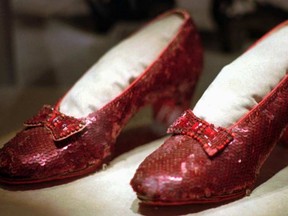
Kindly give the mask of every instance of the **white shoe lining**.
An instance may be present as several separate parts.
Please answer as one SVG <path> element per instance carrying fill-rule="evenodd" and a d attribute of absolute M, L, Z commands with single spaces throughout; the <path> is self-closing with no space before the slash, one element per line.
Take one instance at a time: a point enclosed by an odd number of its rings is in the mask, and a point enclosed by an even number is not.
<path fill-rule="evenodd" d="M 111 101 L 130 85 L 131 81 L 140 76 L 145 69 L 147 67 L 158 57 L 163 49 L 167 46 L 169 42 L 177 33 L 180 27 L 183 23 L 184 17 L 178 15 L 172 14 L 148 25 L 116 46 L 104 55 L 96 64 L 91 67 L 66 95 L 65 95 L 60 104 L 60 111 L 64 114 L 78 118 L 87 116 L 90 113 L 99 109 Z"/>
<path fill-rule="evenodd" d="M 238 121 L 243 115 L 247 113 L 263 99 L 284 77 L 287 73 L 288 69 L 288 27 L 287 25 L 282 28 L 277 30 L 261 41 L 230 64 L 224 67 L 215 79 L 210 85 L 198 102 L 193 110 L 196 115 L 210 123 L 223 127 L 228 127 Z"/>

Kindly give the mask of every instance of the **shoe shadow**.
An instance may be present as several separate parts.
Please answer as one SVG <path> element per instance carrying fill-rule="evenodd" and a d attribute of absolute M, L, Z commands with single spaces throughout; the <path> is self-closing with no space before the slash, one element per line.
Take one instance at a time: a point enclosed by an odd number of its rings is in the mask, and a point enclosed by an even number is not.
<path fill-rule="evenodd" d="M 129 151 L 135 148 L 158 139 L 164 135 L 156 132 L 153 128 L 148 125 L 142 125 L 140 126 L 131 128 L 123 131 L 119 136 L 115 145 L 114 156 L 113 154 L 112 160 L 124 153 Z M 0 187 L 6 190 L 15 191 L 35 190 L 50 187 L 66 184 L 89 175 L 91 174 L 87 174 L 82 176 L 67 178 L 69 179 L 58 180 L 47 182 L 31 184 L 21 185 L 12 185 L 0 184 Z M 102 171 L 100 169 L 98 172 Z"/>
<path fill-rule="evenodd" d="M 115 150 L 114 154 L 113 159 L 119 156 L 124 153 L 129 151 L 135 148 L 151 142 L 164 136 L 166 132 L 162 133 L 164 134 L 156 132 L 153 128 L 148 125 L 142 125 L 144 126 L 139 126 L 135 128 L 132 128 L 121 133 L 117 139 L 116 145 L 115 146 Z"/>
<path fill-rule="evenodd" d="M 257 187 L 259 186 L 270 179 L 271 178 L 281 170 L 288 166 L 288 156 L 287 158 L 288 152 L 288 146 L 285 146 L 282 142 L 278 142 L 280 143 L 277 143 L 271 154 L 264 164 L 261 170 L 256 183 L 255 187 Z"/>
<path fill-rule="evenodd" d="M 230 203 L 231 201 L 229 202 L 220 203 L 208 204 L 195 204 L 176 206 L 159 206 L 161 207 L 154 206 L 150 206 L 143 204 L 139 203 L 138 209 L 138 213 L 142 215 L 151 216 L 168 216 L 183 215 L 196 213 L 215 208 L 219 207 L 226 204 Z"/>

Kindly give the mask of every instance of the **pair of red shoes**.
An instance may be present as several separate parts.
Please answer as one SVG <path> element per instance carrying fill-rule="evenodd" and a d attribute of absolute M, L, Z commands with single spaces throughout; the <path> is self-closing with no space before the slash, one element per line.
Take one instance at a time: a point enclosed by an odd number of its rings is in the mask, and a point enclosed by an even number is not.
<path fill-rule="evenodd" d="M 26 127 L 5 145 L 0 152 L 0 182 L 8 184 L 30 184 L 70 178 L 87 174 L 97 170 L 112 157 L 116 139 L 127 122 L 144 105 L 153 105 L 155 120 L 167 124 L 174 121 L 167 131 L 172 134 L 163 145 L 144 160 L 137 170 L 131 184 L 140 199 L 147 204 L 170 205 L 203 202 L 216 202 L 241 197 L 253 188 L 259 170 L 283 132 L 288 123 L 288 60 L 287 48 L 288 22 L 283 23 L 270 32 L 233 63 L 224 68 L 199 101 L 193 111 L 187 110 L 196 84 L 202 69 L 202 49 L 199 36 L 188 13 L 176 9 L 160 16 L 139 31 L 110 51 L 93 66 L 55 106 L 44 106 L 37 115 L 24 123 Z M 175 117 L 185 111 L 175 122 Z"/>

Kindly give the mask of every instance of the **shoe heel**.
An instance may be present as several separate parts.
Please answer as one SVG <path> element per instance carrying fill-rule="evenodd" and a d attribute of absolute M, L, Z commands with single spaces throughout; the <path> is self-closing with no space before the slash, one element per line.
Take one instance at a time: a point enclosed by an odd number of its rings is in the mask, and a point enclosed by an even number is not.
<path fill-rule="evenodd" d="M 283 134 L 281 138 L 281 141 L 280 141 L 282 145 L 288 148 L 288 127 L 287 125 L 286 129 L 285 129 Z"/>
<path fill-rule="evenodd" d="M 165 134 L 168 126 L 170 126 L 175 120 L 177 118 L 186 110 L 190 107 L 195 85 L 194 86 L 193 84 L 192 89 L 190 85 L 190 90 L 182 92 L 180 90 L 169 97 L 165 97 L 160 99 L 156 102 L 154 103 L 152 108 L 153 110 L 153 118 L 154 122 L 153 127 L 154 131 L 158 133 Z"/>

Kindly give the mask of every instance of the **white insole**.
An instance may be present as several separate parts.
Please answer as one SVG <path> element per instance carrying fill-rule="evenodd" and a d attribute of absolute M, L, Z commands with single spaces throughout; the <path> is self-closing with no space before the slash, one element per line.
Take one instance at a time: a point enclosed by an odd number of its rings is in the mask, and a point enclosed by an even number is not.
<path fill-rule="evenodd" d="M 288 26 L 286 26 L 274 32 L 266 38 L 258 43 L 256 46 L 249 50 L 230 64 L 224 67 L 215 79 L 210 85 L 198 102 L 193 110 L 196 115 L 210 123 L 214 124 L 218 126 L 227 127 L 235 123 L 245 114 L 261 101 L 279 82 L 284 77 L 288 70 Z"/>
<path fill-rule="evenodd" d="M 112 100 L 127 88 L 132 80 L 140 76 L 147 66 L 148 67 L 158 57 L 163 49 L 167 46 L 169 42 L 177 33 L 181 24 L 183 24 L 184 17 L 177 15 L 169 15 L 152 23 L 136 33 L 116 46 L 107 53 L 91 68 L 84 75 L 64 97 L 60 104 L 60 111 L 67 115 L 73 116 L 78 118 L 87 116 L 88 114 L 101 108 Z"/>

